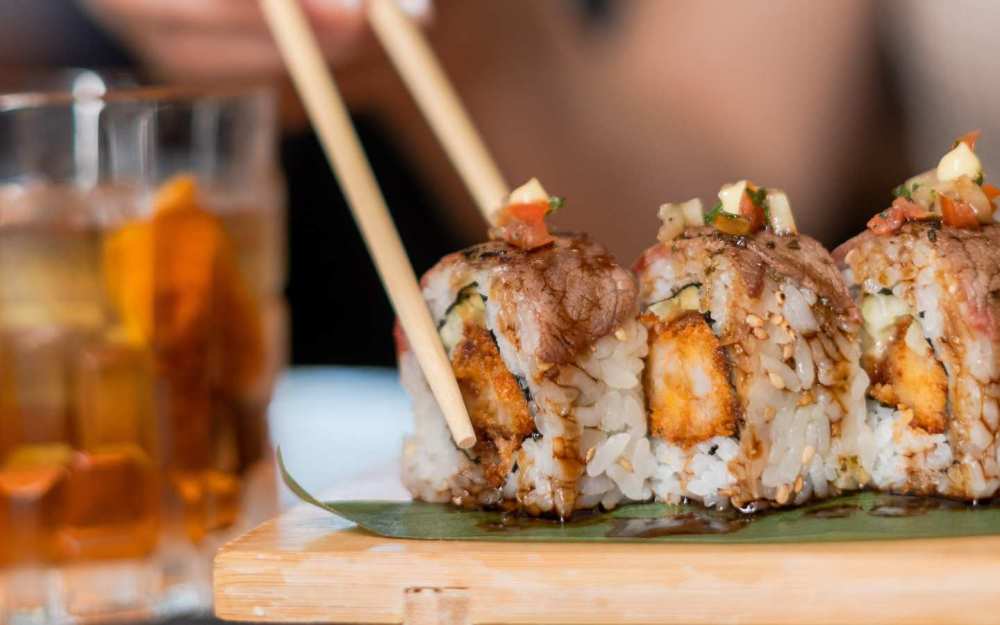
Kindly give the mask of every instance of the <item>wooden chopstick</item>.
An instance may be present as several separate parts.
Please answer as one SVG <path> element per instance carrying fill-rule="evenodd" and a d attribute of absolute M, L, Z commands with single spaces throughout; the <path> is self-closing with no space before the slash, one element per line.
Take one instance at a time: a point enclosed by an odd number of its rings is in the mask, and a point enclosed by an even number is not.
<path fill-rule="evenodd" d="M 495 162 L 490 155 L 452 85 L 420 28 L 399 7 L 396 0 L 368 0 L 369 20 L 373 29 L 445 150 L 487 222 L 492 224 L 492 216 L 509 192 L 509 188 Z"/>
<path fill-rule="evenodd" d="M 334 172 L 341 186 L 401 324 L 459 448 L 465 449 L 475 445 L 476 438 L 452 369 L 422 294 L 416 277 L 346 109 L 298 0 L 259 0 L 264 14 Z"/>

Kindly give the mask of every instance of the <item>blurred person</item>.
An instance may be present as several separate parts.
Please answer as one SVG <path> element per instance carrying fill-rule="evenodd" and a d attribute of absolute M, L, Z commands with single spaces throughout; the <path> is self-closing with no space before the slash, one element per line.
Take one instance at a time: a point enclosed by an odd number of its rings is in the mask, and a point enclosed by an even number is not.
<path fill-rule="evenodd" d="M 1000 40 L 995 33 L 1000 22 L 1000 3 L 990 0 L 962 0 L 944 3 L 933 0 L 894 0 L 880 4 L 880 24 L 885 24 L 886 45 L 892 64 L 899 70 L 902 112 L 909 156 L 915 171 L 932 167 L 943 149 L 954 140 L 956 135 L 968 130 L 982 129 L 983 135 L 976 152 L 990 172 L 1000 165 L 1000 118 L 996 111 L 996 104 L 1000 99 L 1000 83 L 993 79 L 1000 68 Z"/>
<path fill-rule="evenodd" d="M 277 77 L 284 74 L 283 63 L 255 0 L 81 0 L 82 5 L 102 24 L 128 46 L 147 67 L 163 78 L 187 81 L 229 80 L 247 78 Z M 302 0 L 301 4 L 312 26 L 323 54 L 331 64 L 338 65 L 348 60 L 355 54 L 367 34 L 361 0 Z M 429 16 L 430 0 L 399 0 L 399 6 L 421 21 Z"/>
<path fill-rule="evenodd" d="M 854 232 L 867 208 L 860 199 L 895 179 L 876 170 L 900 167 L 890 104 L 880 82 L 875 5 L 859 0 L 832 3 L 687 1 L 673 2 L 607 0 L 576 5 L 587 9 L 574 17 L 567 3 L 514 2 L 477 10 L 475 3 L 452 3 L 438 12 L 435 28 L 443 58 L 512 183 L 537 174 L 552 191 L 568 197 L 567 208 L 555 217 L 557 224 L 594 232 L 619 256 L 631 260 L 657 228 L 656 210 L 660 203 L 701 196 L 710 206 L 721 184 L 743 178 L 788 190 L 803 230 L 830 244 Z M 484 31 L 491 24 L 490 37 L 471 46 L 471 36 L 448 35 L 461 30 Z"/>
<path fill-rule="evenodd" d="M 909 173 L 933 164 L 915 151 L 910 165 L 902 126 L 926 128 L 914 116 L 929 114 L 913 99 L 907 81 L 924 80 L 917 93 L 947 97 L 932 84 L 941 77 L 960 79 L 940 62 L 943 43 L 914 44 L 937 36 L 923 25 L 945 10 L 932 2 L 883 4 L 860 0 L 831 3 L 620 0 L 587 0 L 478 2 L 411 0 L 403 5 L 429 23 L 428 35 L 511 184 L 536 176 L 569 203 L 555 218 L 556 226 L 593 232 L 626 263 L 655 236 L 658 204 L 698 196 L 710 202 L 721 183 L 745 177 L 789 191 L 803 230 L 832 245 L 861 228 L 865 218 L 885 203 L 889 189 Z M 483 222 L 446 158 L 364 24 L 360 0 L 303 0 L 328 59 L 333 64 L 419 272 L 450 248 L 484 237 Z M 292 107 L 284 153 L 290 188 L 291 266 L 289 294 L 296 362 L 391 362 L 388 307 L 315 138 L 298 131 L 305 119 Z M 280 77 L 284 70 L 253 0 L 84 0 L 81 5 L 129 53 L 133 62 L 163 80 L 208 81 Z M 951 137 L 981 123 L 959 110 L 949 120 L 938 115 L 939 132 Z M 334 293 L 328 284 L 353 283 L 354 293 Z M 951 8 L 955 29 L 968 11 Z M 922 67 L 915 71 L 917 57 L 899 51 L 921 50 Z M 977 62 L 988 66 L 998 56 L 982 54 Z"/>

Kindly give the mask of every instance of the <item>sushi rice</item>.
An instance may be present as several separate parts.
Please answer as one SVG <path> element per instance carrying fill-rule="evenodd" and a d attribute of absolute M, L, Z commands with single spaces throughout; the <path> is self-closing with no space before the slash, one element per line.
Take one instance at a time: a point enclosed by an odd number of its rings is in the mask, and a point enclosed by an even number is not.
<path fill-rule="evenodd" d="M 651 497 L 651 481 L 656 465 L 647 435 L 641 375 L 646 348 L 646 329 L 634 319 L 634 280 L 619 268 L 632 290 L 633 303 L 628 313 L 606 333 L 584 348 L 570 362 L 550 363 L 536 358 L 544 328 L 527 307 L 518 306 L 528 295 L 516 292 L 517 304 L 505 307 L 505 298 L 495 291 L 509 269 L 503 265 L 475 268 L 452 257 L 425 275 L 423 291 L 434 317 L 443 327 L 459 293 L 470 286 L 475 288 L 485 307 L 485 323 L 495 340 L 506 369 L 523 385 L 534 420 L 533 432 L 520 443 L 515 462 L 500 487 L 489 486 L 481 465 L 454 446 L 438 407 L 411 351 L 400 351 L 401 380 L 412 399 L 416 428 L 404 444 L 403 481 L 417 499 L 471 506 L 492 506 L 517 509 L 532 514 L 552 513 L 567 517 L 574 510 L 602 505 L 608 509 L 623 501 L 642 501 Z"/>

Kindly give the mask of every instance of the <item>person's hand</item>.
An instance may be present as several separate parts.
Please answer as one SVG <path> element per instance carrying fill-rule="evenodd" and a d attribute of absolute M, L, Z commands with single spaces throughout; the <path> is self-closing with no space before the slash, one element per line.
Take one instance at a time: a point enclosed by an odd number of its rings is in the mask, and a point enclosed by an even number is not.
<path fill-rule="evenodd" d="M 256 0 L 81 0 L 97 21 L 119 37 L 149 69 L 165 78 L 183 81 L 272 77 L 283 73 L 282 63 Z M 366 32 L 362 0 L 300 0 L 311 22 L 324 53 L 331 63 L 341 62 L 350 56 L 362 41 Z M 430 0 L 409 0 L 400 3 L 408 12 L 422 16 L 429 11 Z"/>

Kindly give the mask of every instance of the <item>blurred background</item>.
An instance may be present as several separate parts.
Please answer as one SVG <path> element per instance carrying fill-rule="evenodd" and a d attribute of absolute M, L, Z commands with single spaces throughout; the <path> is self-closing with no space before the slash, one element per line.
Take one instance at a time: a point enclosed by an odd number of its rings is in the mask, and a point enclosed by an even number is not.
<path fill-rule="evenodd" d="M 999 119 L 991 113 L 1000 91 L 995 80 L 1000 44 L 993 33 L 1000 20 L 1000 6 L 987 0 L 842 1 L 825 3 L 622 0 L 487 1 L 411 0 L 405 7 L 422 17 L 433 43 L 511 183 L 535 176 L 569 203 L 555 220 L 558 227 L 593 232 L 627 264 L 653 239 L 658 204 L 697 196 L 709 200 L 722 183 L 744 177 L 789 191 L 803 230 L 831 246 L 843 240 L 886 204 L 889 190 L 910 174 L 930 168 L 956 135 L 982 127 L 981 155 L 987 168 L 1000 158 Z M 7 67 L 122 66 L 162 81 L 284 80 L 275 52 L 265 49 L 266 34 L 251 0 L 87 0 L 0 1 L 0 63 Z M 281 162 L 288 181 L 289 301 L 293 363 L 391 364 L 390 312 L 362 244 L 312 133 L 286 84 L 283 88 Z M 306 1 L 340 79 L 418 272 L 427 268 L 442 254 L 485 236 L 473 204 L 350 0 Z"/>
<path fill-rule="evenodd" d="M 281 444 L 296 476 L 310 489 L 334 489 L 330 497 L 403 496 L 393 464 L 409 422 L 406 400 L 391 370 L 357 366 L 393 366 L 391 310 L 352 219 L 253 0 L 0 0 L 0 537 L 0 618 L 16 612 L 21 622 L 85 622 L 75 613 L 139 620 L 206 609 L 213 548 L 276 512 L 270 440 Z M 987 171 L 1000 164 L 1000 83 L 992 79 L 1000 67 L 1000 4 L 986 0 L 888 0 L 726 2 L 711 0 L 398 0 L 423 26 L 510 183 L 535 177 L 568 204 L 552 219 L 557 228 L 590 232 L 628 265 L 655 239 L 659 204 L 699 196 L 710 205 L 721 184 L 743 178 L 789 191 L 800 229 L 832 247 L 861 230 L 869 217 L 889 204 L 893 186 L 933 165 L 958 135 L 982 128 L 978 151 Z M 361 0 L 301 0 L 338 79 L 417 272 L 426 270 L 445 254 L 486 237 L 480 214 L 365 24 Z M 96 89 L 96 100 L 11 101 L 2 95 L 58 84 L 70 75 L 73 93 Z M 47 565 L 90 560 L 116 562 L 52 584 Z M 159 85 L 140 97 L 113 95 L 122 82 Z"/>

